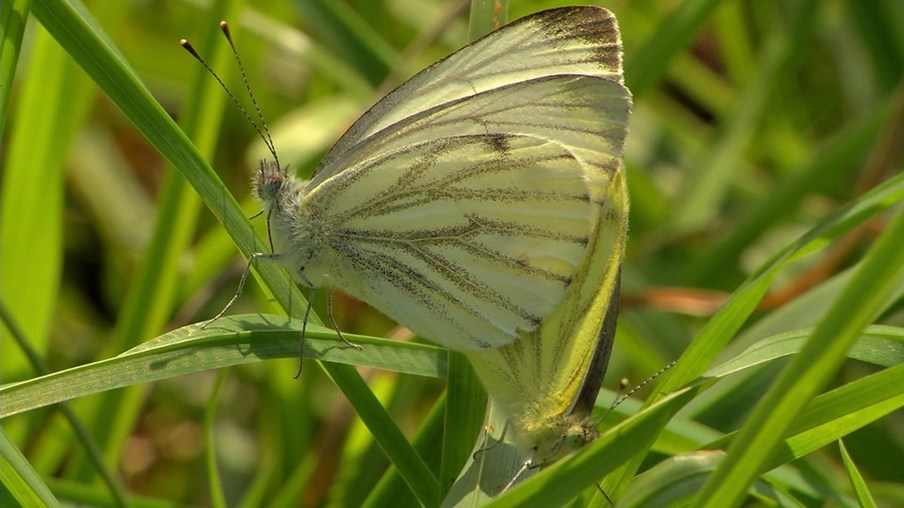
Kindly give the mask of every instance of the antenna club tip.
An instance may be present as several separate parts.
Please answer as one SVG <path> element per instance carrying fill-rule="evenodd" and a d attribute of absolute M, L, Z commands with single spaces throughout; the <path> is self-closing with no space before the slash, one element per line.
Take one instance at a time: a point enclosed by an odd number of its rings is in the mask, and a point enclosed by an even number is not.
<path fill-rule="evenodd" d="M 180 39 L 180 45 L 195 58 L 199 60 L 203 61 L 200 56 L 190 42 L 186 39 Z"/>
<path fill-rule="evenodd" d="M 226 21 L 222 21 L 219 23 L 219 27 L 226 37 L 231 40 L 231 32 L 228 24 Z"/>

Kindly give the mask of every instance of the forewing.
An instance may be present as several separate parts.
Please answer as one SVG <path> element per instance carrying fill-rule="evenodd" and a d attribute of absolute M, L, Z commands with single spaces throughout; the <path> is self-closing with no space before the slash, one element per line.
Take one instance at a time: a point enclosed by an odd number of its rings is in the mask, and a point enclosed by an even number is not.
<path fill-rule="evenodd" d="M 591 201 L 585 167 L 570 151 L 554 141 L 529 136 L 493 134 L 441 138 L 382 153 L 331 178 L 313 190 L 305 199 L 305 208 L 327 225 L 329 251 L 305 273 L 327 273 L 336 287 L 368 303 L 423 336 L 452 349 L 468 351 L 511 343 L 522 332 L 532 331 L 560 301 L 585 256 L 595 217 L 595 204 Z"/>
<path fill-rule="evenodd" d="M 516 84 L 556 76 L 585 76 L 617 84 L 618 93 L 630 103 L 629 95 L 622 85 L 621 42 L 614 16 L 604 9 L 586 6 L 553 9 L 522 18 L 472 43 L 421 72 L 382 99 L 360 118 L 340 139 L 322 161 L 313 181 L 315 185 L 359 160 L 362 154 L 372 153 L 380 146 L 401 145 L 439 137 L 422 129 L 433 125 L 421 123 L 421 128 L 400 136 L 398 130 L 431 112 L 464 102 L 469 98 Z M 467 115 L 473 123 L 480 124 L 483 118 L 468 110 Z M 627 112 L 613 116 L 613 121 L 627 120 Z M 488 126 L 486 130 L 469 132 L 476 134 L 499 132 Z M 610 113 L 606 109 L 597 111 L 598 116 Z M 553 129 L 556 125 L 552 124 L 545 129 Z"/>
<path fill-rule="evenodd" d="M 522 332 L 533 330 L 560 301 L 587 253 L 587 242 L 607 198 L 605 189 L 621 166 L 631 104 L 630 94 L 622 85 L 620 39 L 611 13 L 591 6 L 545 11 L 515 22 L 475 42 L 412 78 L 364 114 L 331 150 L 307 186 L 305 208 L 328 227 L 331 252 L 318 261 L 324 282 L 367 302 L 422 335 L 451 348 L 466 351 L 510 343 Z"/>

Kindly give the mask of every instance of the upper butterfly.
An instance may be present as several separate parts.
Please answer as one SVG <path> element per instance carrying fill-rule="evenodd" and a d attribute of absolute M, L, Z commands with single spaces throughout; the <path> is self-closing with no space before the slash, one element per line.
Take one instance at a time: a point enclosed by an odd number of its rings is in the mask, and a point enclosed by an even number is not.
<path fill-rule="evenodd" d="M 620 42 L 612 14 L 596 7 L 568 7 L 540 12 L 520 19 L 472 43 L 421 72 L 382 99 L 356 121 L 327 154 L 310 181 L 302 182 L 273 163 L 263 163 L 255 178 L 256 193 L 265 205 L 276 256 L 306 285 L 338 289 L 369 304 L 424 337 L 456 351 L 474 351 L 506 345 L 535 330 L 563 298 L 589 252 L 610 179 L 620 168 L 631 100 L 622 82 Z"/>

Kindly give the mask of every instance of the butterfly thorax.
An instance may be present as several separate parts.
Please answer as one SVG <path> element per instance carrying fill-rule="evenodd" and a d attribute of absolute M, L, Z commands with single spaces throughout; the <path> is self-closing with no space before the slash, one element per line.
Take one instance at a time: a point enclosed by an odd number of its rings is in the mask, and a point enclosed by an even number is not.
<path fill-rule="evenodd" d="M 320 254 L 329 235 L 326 225 L 315 217 L 310 216 L 312 212 L 303 206 L 306 189 L 305 183 L 280 169 L 275 163 L 262 161 L 253 183 L 258 197 L 264 205 L 269 232 L 276 258 L 290 271 L 295 278 L 309 286 L 319 287 L 323 285 L 325 269 L 320 267 Z"/>
<path fill-rule="evenodd" d="M 517 421 L 513 422 L 519 442 L 530 447 L 534 451 L 531 460 L 532 465 L 541 467 L 555 462 L 571 453 L 584 447 L 598 437 L 598 432 L 585 416 L 571 415 L 560 415 L 523 425 L 519 425 Z"/>

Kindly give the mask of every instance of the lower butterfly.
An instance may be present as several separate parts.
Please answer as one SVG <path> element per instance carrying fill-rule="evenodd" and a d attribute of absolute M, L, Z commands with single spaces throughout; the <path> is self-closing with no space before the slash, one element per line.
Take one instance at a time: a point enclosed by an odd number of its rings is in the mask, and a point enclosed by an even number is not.
<path fill-rule="evenodd" d="M 597 434 L 591 415 L 607 367 L 615 333 L 621 270 L 627 233 L 629 203 L 623 163 L 623 153 L 632 99 L 622 80 L 620 37 L 614 16 L 599 7 L 573 7 L 542 12 L 517 21 L 495 33 L 502 35 L 514 27 L 532 26 L 533 36 L 523 38 L 536 42 L 544 40 L 543 34 L 554 32 L 556 43 L 542 51 L 551 68 L 573 56 L 573 66 L 552 78 L 544 78 L 526 87 L 538 94 L 527 98 L 529 115 L 507 123 L 510 132 L 523 133 L 525 124 L 531 129 L 544 128 L 542 136 L 571 152 L 581 167 L 591 205 L 590 226 L 580 259 L 557 301 L 534 329 L 520 327 L 517 340 L 491 348 L 469 349 L 449 344 L 450 348 L 464 350 L 496 408 L 506 417 L 505 429 L 531 468 L 550 464 L 591 441 Z M 554 213 L 566 209 L 558 202 L 545 209 L 537 209 L 537 213 Z M 516 481 L 520 472 L 513 470 L 506 481 Z M 518 298 L 535 298 L 527 289 Z M 540 288 L 540 282 L 532 279 L 529 288 Z M 476 463 L 491 454 L 476 454 Z M 490 474 L 486 468 L 477 466 L 481 474 Z M 566 85 L 570 93 L 557 94 Z M 512 247 L 518 244 L 514 238 L 507 240 Z M 499 464 L 489 457 L 489 464 Z"/>
<path fill-rule="evenodd" d="M 495 405 L 507 416 L 507 427 L 513 434 L 513 440 L 532 468 L 545 466 L 578 449 L 598 436 L 591 415 L 607 366 L 614 338 L 617 315 L 620 273 L 627 231 L 628 198 L 623 173 L 619 172 L 608 187 L 609 199 L 601 214 L 588 258 L 560 305 L 545 319 L 539 329 L 514 343 L 490 350 L 467 353 L 469 359 Z"/>
<path fill-rule="evenodd" d="M 601 215 L 610 209 L 610 187 L 619 180 L 631 101 L 622 81 L 620 42 L 613 15 L 596 7 L 571 7 L 540 12 L 513 22 L 472 43 L 421 72 L 382 99 L 354 123 L 323 159 L 311 180 L 302 182 L 274 163 L 262 163 L 255 179 L 256 192 L 264 204 L 276 256 L 303 284 L 339 290 L 368 303 L 421 336 L 454 350 L 469 352 L 487 351 L 535 337 L 542 324 L 584 277 L 601 227 Z"/>

